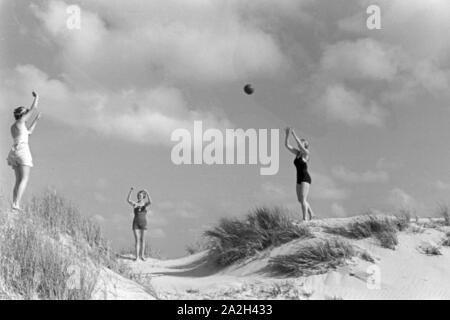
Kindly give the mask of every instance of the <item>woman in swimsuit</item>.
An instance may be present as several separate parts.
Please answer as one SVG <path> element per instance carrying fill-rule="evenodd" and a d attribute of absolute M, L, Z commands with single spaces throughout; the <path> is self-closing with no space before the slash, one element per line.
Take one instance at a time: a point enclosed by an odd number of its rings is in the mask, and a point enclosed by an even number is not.
<path fill-rule="evenodd" d="M 28 142 L 29 138 L 36 126 L 37 122 L 41 115 L 40 112 L 27 128 L 27 123 L 31 118 L 33 109 L 37 106 L 39 97 L 34 91 L 32 93 L 34 100 L 30 108 L 28 109 L 22 106 L 19 107 L 14 110 L 14 115 L 15 121 L 11 128 L 11 134 L 14 142 L 7 158 L 7 163 L 14 169 L 16 180 L 13 192 L 13 197 L 12 208 L 16 210 L 20 210 L 20 203 L 28 182 L 33 162 Z"/>
<path fill-rule="evenodd" d="M 303 216 L 303 220 L 306 221 L 308 213 L 310 220 L 314 218 L 314 214 L 312 210 L 310 205 L 307 200 L 308 195 L 310 186 L 312 181 L 310 175 L 308 171 L 309 153 L 309 146 L 308 142 L 304 139 L 299 139 L 295 133 L 293 129 L 288 127 L 287 129 L 286 127 L 285 145 L 287 149 L 291 152 L 296 155 L 294 162 L 297 172 L 297 181 L 296 190 L 297 196 L 302 208 Z M 289 137 L 291 133 L 297 144 L 298 148 L 293 147 L 289 143 Z"/>
<path fill-rule="evenodd" d="M 138 257 L 145 262 L 144 252 L 145 254 L 145 231 L 147 228 L 147 218 L 146 220 L 147 207 L 152 203 L 151 198 L 147 190 L 142 190 L 137 193 L 137 202 L 131 201 L 131 196 L 134 189 L 133 186 L 129 192 L 128 196 L 127 201 L 133 208 L 134 213 L 134 217 L 132 227 L 135 239 L 135 261 L 137 261 Z"/>

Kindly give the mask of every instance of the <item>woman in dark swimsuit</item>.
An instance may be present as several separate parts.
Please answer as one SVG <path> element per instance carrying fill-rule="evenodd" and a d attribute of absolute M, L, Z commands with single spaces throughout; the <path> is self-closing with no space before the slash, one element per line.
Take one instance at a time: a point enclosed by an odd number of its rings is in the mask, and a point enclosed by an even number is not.
<path fill-rule="evenodd" d="M 304 139 L 299 139 L 292 128 L 286 128 L 285 145 L 287 149 L 291 152 L 296 155 L 294 162 L 294 164 L 297 170 L 297 181 L 296 190 L 297 196 L 302 208 L 303 216 L 303 220 L 306 221 L 308 213 L 310 220 L 314 218 L 314 214 L 309 203 L 308 203 L 307 199 L 311 182 L 312 182 L 311 177 L 308 171 L 309 151 L 309 146 L 308 142 Z M 289 137 L 291 133 L 299 148 L 292 147 L 289 143 Z"/>
<path fill-rule="evenodd" d="M 139 258 L 145 262 L 144 252 L 145 254 L 145 232 L 147 228 L 147 218 L 146 220 L 147 207 L 152 203 L 151 198 L 147 190 L 142 190 L 137 193 L 137 202 L 133 202 L 131 199 L 132 191 L 133 193 L 134 188 L 132 187 L 129 192 L 128 196 L 127 201 L 133 208 L 134 213 L 134 217 L 132 227 L 135 239 L 135 262 Z"/>

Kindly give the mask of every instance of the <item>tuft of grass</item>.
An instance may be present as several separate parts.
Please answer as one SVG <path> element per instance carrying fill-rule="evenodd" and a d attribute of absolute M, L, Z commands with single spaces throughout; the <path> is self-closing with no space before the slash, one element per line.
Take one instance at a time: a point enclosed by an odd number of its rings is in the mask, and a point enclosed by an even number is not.
<path fill-rule="evenodd" d="M 396 236 L 397 231 L 406 229 L 409 225 L 410 220 L 409 215 L 405 215 L 392 217 L 386 217 L 374 215 L 365 215 L 367 216 L 359 217 L 346 225 L 340 226 L 329 226 L 325 227 L 325 232 L 346 237 L 352 239 L 363 239 L 373 237 L 379 240 L 381 246 L 388 248 L 395 249 L 395 245 L 399 244 Z"/>
<path fill-rule="evenodd" d="M 205 241 L 199 240 L 196 241 L 190 244 L 186 245 L 185 249 L 188 255 L 192 255 L 198 253 L 207 249 L 207 247 Z"/>
<path fill-rule="evenodd" d="M 93 262 L 111 269 L 120 272 L 121 268 L 118 263 L 114 253 L 111 249 L 109 244 L 103 236 L 101 229 L 98 224 L 91 219 L 82 215 L 76 207 L 66 199 L 54 191 L 49 190 L 38 196 L 34 196 L 25 208 L 24 217 L 47 232 L 46 233 L 56 240 L 60 240 L 61 235 L 67 235 L 72 239 L 74 244 L 79 246 L 79 249 L 86 251 Z"/>
<path fill-rule="evenodd" d="M 447 232 L 442 242 L 442 245 L 445 246 L 450 246 L 450 232 Z"/>
<path fill-rule="evenodd" d="M 355 249 L 346 241 L 336 238 L 331 239 L 313 239 L 302 242 L 295 253 L 286 255 L 280 255 L 269 260 L 269 269 L 275 274 L 281 276 L 287 276 L 294 277 L 311 275 L 324 273 L 345 263 L 347 259 L 354 257 L 357 253 Z"/>
<path fill-rule="evenodd" d="M 382 247 L 394 250 L 398 244 L 398 239 L 395 230 L 390 230 L 386 231 L 383 231 L 375 233 L 375 237 L 380 243 Z"/>
<path fill-rule="evenodd" d="M 403 231 L 410 227 L 411 223 L 411 220 L 413 215 L 409 209 L 401 209 L 395 216 L 394 223 L 399 231 Z M 417 217 L 416 215 L 416 219 L 417 221 Z"/>
<path fill-rule="evenodd" d="M 245 258 L 251 257 L 257 253 L 270 247 L 275 247 L 299 238 L 312 238 L 313 236 L 310 230 L 306 226 L 294 224 L 291 218 L 285 213 L 283 209 L 261 207 L 254 210 L 247 215 L 244 219 L 228 218 L 222 219 L 216 227 L 205 232 L 208 248 L 213 259 L 219 266 L 226 266 Z"/>
<path fill-rule="evenodd" d="M 449 212 L 450 210 L 448 205 L 439 205 L 438 208 L 438 215 L 442 217 L 444 220 L 445 227 L 446 226 L 450 226 L 450 214 Z"/>
<path fill-rule="evenodd" d="M 44 237 L 34 225 L 26 221 L 21 221 L 14 226 L 8 226 L 3 231 L 0 246 L 0 275 L 5 285 L 12 291 L 25 299 L 85 300 L 90 299 L 96 283 L 97 275 L 87 273 L 85 268 L 80 265 L 80 258 L 64 254 L 64 249 L 56 242 Z"/>
<path fill-rule="evenodd" d="M 96 284 L 100 270 L 105 267 L 113 270 L 125 276 L 127 271 L 117 260 L 109 245 L 102 235 L 99 227 L 91 220 L 81 215 L 75 207 L 57 193 L 48 191 L 39 197 L 35 197 L 26 205 L 25 210 L 12 218 L 8 218 L 7 214 L 1 215 L 0 230 L 0 283 L 4 284 L 8 291 L 25 299 L 90 299 Z"/>

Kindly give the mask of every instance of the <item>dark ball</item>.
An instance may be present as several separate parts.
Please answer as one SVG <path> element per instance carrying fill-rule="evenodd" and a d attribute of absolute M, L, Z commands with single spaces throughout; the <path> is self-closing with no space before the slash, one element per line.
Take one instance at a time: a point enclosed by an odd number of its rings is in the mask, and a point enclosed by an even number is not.
<path fill-rule="evenodd" d="M 244 87 L 244 92 L 249 95 L 253 93 L 254 91 L 253 87 L 249 84 L 246 84 Z"/>

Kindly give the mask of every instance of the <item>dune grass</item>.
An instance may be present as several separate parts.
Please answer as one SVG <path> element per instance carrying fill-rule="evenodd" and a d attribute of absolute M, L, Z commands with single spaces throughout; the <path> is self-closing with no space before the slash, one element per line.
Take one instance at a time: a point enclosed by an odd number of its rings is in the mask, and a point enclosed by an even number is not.
<path fill-rule="evenodd" d="M 442 245 L 445 246 L 450 246 L 450 232 L 447 232 L 445 235 L 444 240 L 443 238 Z"/>
<path fill-rule="evenodd" d="M 42 195 L 33 197 L 26 207 L 24 212 L 25 218 L 32 222 L 44 230 L 48 235 L 56 240 L 60 240 L 62 236 L 69 236 L 73 244 L 87 253 L 92 261 L 116 271 L 121 271 L 121 267 L 117 264 L 117 260 L 114 253 L 111 249 L 109 244 L 103 235 L 101 229 L 98 224 L 91 219 L 82 215 L 76 206 L 62 196 L 53 191 L 45 191 Z"/>
<path fill-rule="evenodd" d="M 369 214 L 364 216 L 358 217 L 356 219 L 345 225 L 335 226 L 328 226 L 324 228 L 325 232 L 341 236 L 352 239 L 363 239 L 373 237 L 379 240 L 381 246 L 386 248 L 395 249 L 395 247 L 398 243 L 397 236 L 397 231 L 404 231 L 409 225 L 410 217 L 405 213 L 397 216 L 387 216 L 373 215 Z"/>
<path fill-rule="evenodd" d="M 379 242 L 382 247 L 394 250 L 398 244 L 398 240 L 397 233 L 395 230 L 384 230 L 386 231 L 381 231 L 374 234 L 374 236 Z"/>
<path fill-rule="evenodd" d="M 64 249 L 56 242 L 45 236 L 41 229 L 29 222 L 19 218 L 19 223 L 2 229 L 0 248 L 0 269 L 3 282 L 10 290 L 24 299 L 49 299 L 66 300 L 79 299 L 84 300 L 90 298 L 96 282 L 96 275 L 87 273 L 79 257 L 75 257 L 64 253 Z"/>
<path fill-rule="evenodd" d="M 330 239 L 310 239 L 300 243 L 295 253 L 277 256 L 269 260 L 269 269 L 274 275 L 294 277 L 311 275 L 323 273 L 344 264 L 346 260 L 356 255 L 356 250 L 347 241 L 336 238 Z"/>
<path fill-rule="evenodd" d="M 226 266 L 242 259 L 250 257 L 263 250 L 283 244 L 299 238 L 309 238 L 313 237 L 311 231 L 305 225 L 296 225 L 283 209 L 277 207 L 273 208 L 261 207 L 252 211 L 243 219 L 230 218 L 222 219 L 217 226 L 212 229 L 205 232 L 208 247 L 213 260 L 220 266 Z"/>
<path fill-rule="evenodd" d="M 106 267 L 123 274 L 126 270 L 118 263 L 106 240 L 102 237 L 100 228 L 93 222 L 79 213 L 77 209 L 66 200 L 54 192 L 48 191 L 41 196 L 33 198 L 26 207 L 24 211 L 8 218 L 5 210 L 1 216 L 0 241 L 0 278 L 10 291 L 25 299 L 90 299 L 95 286 L 100 268 Z"/>
<path fill-rule="evenodd" d="M 192 255 L 203 251 L 207 249 L 207 245 L 204 240 L 205 239 L 200 239 L 185 246 L 185 250 L 188 255 Z"/>
<path fill-rule="evenodd" d="M 448 205 L 439 205 L 438 208 L 438 216 L 442 217 L 444 220 L 444 225 L 446 226 L 450 226 L 450 214 L 449 212 L 450 210 Z"/>

